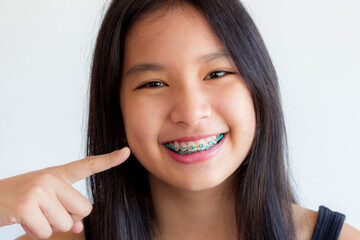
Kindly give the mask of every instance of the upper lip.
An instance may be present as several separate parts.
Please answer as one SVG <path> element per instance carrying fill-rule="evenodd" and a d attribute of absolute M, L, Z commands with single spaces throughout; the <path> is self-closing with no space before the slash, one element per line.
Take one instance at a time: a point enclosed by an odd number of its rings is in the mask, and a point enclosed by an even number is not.
<path fill-rule="evenodd" d="M 195 141 L 205 138 L 217 135 L 222 133 L 226 133 L 224 132 L 220 132 L 218 133 L 206 134 L 194 136 L 187 136 L 181 137 L 174 139 L 168 140 L 162 143 L 164 144 L 170 142 L 180 142 Z"/>

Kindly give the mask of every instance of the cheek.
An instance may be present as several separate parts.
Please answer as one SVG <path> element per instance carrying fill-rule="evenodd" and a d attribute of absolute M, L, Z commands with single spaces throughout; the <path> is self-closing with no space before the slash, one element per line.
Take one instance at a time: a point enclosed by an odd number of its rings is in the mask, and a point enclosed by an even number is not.
<path fill-rule="evenodd" d="M 217 97 L 217 99 L 224 99 L 224 101 L 218 101 L 218 108 L 219 114 L 225 118 L 228 125 L 233 133 L 241 134 L 242 138 L 246 137 L 247 141 L 246 142 L 250 141 L 251 142 L 255 134 L 256 124 L 256 118 L 254 106 L 251 94 L 244 83 L 237 83 L 228 88 L 223 90 Z"/>
<path fill-rule="evenodd" d="M 140 99 L 134 99 L 128 98 L 122 105 L 122 112 L 125 126 L 125 130 L 128 142 L 133 151 L 137 152 L 141 149 L 145 149 L 150 147 L 149 144 L 157 141 L 157 137 L 159 133 L 160 126 L 160 122 L 159 115 L 161 114 L 158 109 L 151 104 L 147 101 L 143 101 Z"/>
<path fill-rule="evenodd" d="M 130 145 L 134 140 L 139 139 L 141 140 L 142 137 L 146 138 L 147 132 L 143 130 L 149 127 L 147 126 L 151 123 L 151 119 L 147 119 L 147 112 L 146 114 L 147 109 L 143 107 L 141 103 L 136 102 L 132 101 L 125 101 L 123 105 L 123 116 L 125 127 L 126 134 Z"/>
<path fill-rule="evenodd" d="M 252 98 L 249 92 L 247 91 L 241 95 L 239 101 L 244 104 L 242 104 L 240 105 L 238 110 L 243 117 L 244 129 L 246 129 L 250 132 L 248 133 L 254 134 L 256 126 L 256 117 L 254 105 Z"/>

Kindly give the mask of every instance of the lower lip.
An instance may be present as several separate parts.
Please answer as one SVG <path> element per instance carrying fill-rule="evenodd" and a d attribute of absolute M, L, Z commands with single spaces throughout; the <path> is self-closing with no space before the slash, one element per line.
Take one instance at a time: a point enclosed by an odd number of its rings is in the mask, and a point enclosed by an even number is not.
<path fill-rule="evenodd" d="M 206 150 L 194 153 L 184 155 L 178 154 L 169 149 L 163 145 L 165 149 L 165 151 L 169 154 L 171 158 L 180 163 L 185 164 L 192 164 L 206 161 L 207 160 L 215 155 L 219 152 L 222 147 L 224 143 L 226 138 L 226 134 L 224 134 L 224 136 L 222 140 L 217 144 L 213 147 L 208 150 Z"/>

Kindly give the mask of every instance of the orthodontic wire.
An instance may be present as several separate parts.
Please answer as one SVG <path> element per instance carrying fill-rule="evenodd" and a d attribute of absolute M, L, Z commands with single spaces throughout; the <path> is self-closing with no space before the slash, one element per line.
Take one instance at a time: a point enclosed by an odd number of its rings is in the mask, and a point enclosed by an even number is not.
<path fill-rule="evenodd" d="M 170 149 L 175 150 L 175 146 L 174 145 L 170 145 L 169 143 L 168 143 L 164 145 Z M 215 140 L 217 144 L 224 136 L 224 134 L 220 134 L 220 136 Z M 211 147 L 215 145 L 215 142 L 214 144 L 211 140 L 209 143 L 210 146 L 211 144 Z M 181 152 L 182 154 L 184 150 L 185 150 L 183 146 L 181 146 L 179 150 L 183 150 Z M 188 148 L 193 149 L 194 149 L 196 146 L 191 146 Z M 198 146 L 197 147 L 200 147 L 200 145 Z M 205 149 L 207 149 L 206 146 Z M 204 144 L 200 144 L 202 145 Z M 181 149 L 182 148 L 184 149 Z"/>

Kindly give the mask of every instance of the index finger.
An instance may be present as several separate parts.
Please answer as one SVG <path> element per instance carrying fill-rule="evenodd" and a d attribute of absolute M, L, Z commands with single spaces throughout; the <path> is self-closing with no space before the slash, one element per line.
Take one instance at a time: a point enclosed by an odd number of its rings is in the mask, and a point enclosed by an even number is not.
<path fill-rule="evenodd" d="M 70 184 L 72 184 L 80 180 L 97 173 L 107 170 L 111 168 L 119 165 L 125 161 L 129 157 L 130 153 L 130 149 L 127 147 L 125 147 L 120 150 L 117 150 L 110 153 L 94 156 L 90 156 L 80 160 L 76 161 L 57 167 L 56 171 L 61 175 L 64 180 Z"/>

